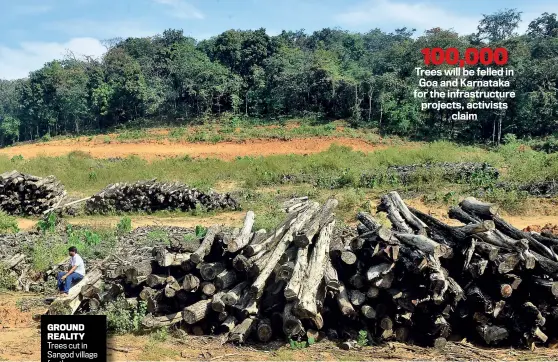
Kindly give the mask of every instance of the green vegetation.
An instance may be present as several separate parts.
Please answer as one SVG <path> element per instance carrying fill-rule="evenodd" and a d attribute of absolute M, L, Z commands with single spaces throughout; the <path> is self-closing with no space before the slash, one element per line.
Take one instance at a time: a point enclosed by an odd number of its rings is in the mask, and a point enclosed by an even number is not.
<path fill-rule="evenodd" d="M 0 211 L 0 233 L 15 233 L 19 232 L 19 228 L 18 225 L 17 220 L 14 216 L 9 215 L 3 211 Z"/>
<path fill-rule="evenodd" d="M 132 229 L 132 223 L 130 218 L 126 216 L 122 218 L 121 219 L 118 223 L 116 229 L 117 229 L 117 233 L 123 234 L 125 233 L 129 233 Z"/>
<path fill-rule="evenodd" d="M 11 271 L 6 268 L 1 262 L 0 265 L 0 292 L 2 291 L 13 290 L 16 284 L 17 280 L 16 276 L 11 274 Z"/>
<path fill-rule="evenodd" d="M 108 304 L 108 309 L 102 312 L 107 315 L 107 328 L 109 332 L 116 334 L 136 333 L 140 331 L 142 319 L 147 315 L 147 304 L 144 300 L 139 302 L 137 308 L 133 309 L 128 308 L 124 299 L 117 300 L 117 302 Z"/>
<path fill-rule="evenodd" d="M 357 344 L 362 347 L 367 346 L 369 342 L 368 339 L 368 332 L 364 330 L 360 330 L 359 333 L 357 341 Z"/>
<path fill-rule="evenodd" d="M 329 120 L 348 119 L 355 126 L 378 130 L 381 135 L 392 134 L 429 140 L 447 140 L 501 144 L 503 131 L 526 137 L 546 136 L 556 132 L 555 114 L 558 110 L 558 98 L 553 96 L 558 75 L 557 56 L 558 19 L 555 14 L 544 13 L 530 22 L 525 34 L 515 34 L 522 14 L 515 10 L 504 10 L 483 16 L 475 33 L 461 35 L 449 29 L 433 28 L 417 35 L 407 27 L 388 33 L 375 29 L 362 33 L 327 28 L 308 34 L 303 31 L 285 31 L 270 37 L 265 30 L 230 30 L 201 42 L 183 35 L 183 31 L 170 29 L 151 37 L 123 39 L 112 44 L 103 58 L 82 60 L 72 57 L 47 63 L 44 67 L 31 73 L 28 78 L 15 81 L 0 81 L 0 146 L 28 140 L 49 140 L 62 135 L 90 134 L 125 128 L 117 140 L 133 140 L 146 137 L 143 127 L 172 124 L 178 125 L 212 123 L 217 117 L 228 122 L 219 134 L 202 129 L 192 133 L 180 130 L 171 136 L 195 141 L 218 142 L 235 132 L 242 120 L 258 119 L 279 122 L 290 117 L 304 118 L 319 123 Z M 448 114 L 434 110 L 420 111 L 420 101 L 412 96 L 418 80 L 415 67 L 424 65 L 421 49 L 434 45 L 444 48 L 455 47 L 463 53 L 466 48 L 505 47 L 511 55 L 507 67 L 516 71 L 509 86 L 518 94 L 510 107 L 502 112 L 490 109 L 477 111 L 478 121 L 452 121 Z M 319 134 L 330 132 L 327 126 L 298 132 L 315 131 Z M 463 99 L 463 106 L 472 100 Z M 482 79 L 476 75 L 469 80 Z"/>

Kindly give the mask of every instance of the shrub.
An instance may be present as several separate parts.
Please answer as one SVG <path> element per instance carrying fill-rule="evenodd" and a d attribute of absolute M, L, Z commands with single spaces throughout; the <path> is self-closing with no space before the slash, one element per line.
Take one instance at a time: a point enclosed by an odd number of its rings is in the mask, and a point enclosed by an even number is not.
<path fill-rule="evenodd" d="M 117 225 L 117 232 L 121 234 L 127 233 L 131 232 L 132 228 L 132 225 L 131 220 L 129 217 L 125 216 L 126 217 L 121 218 Z"/>
<path fill-rule="evenodd" d="M 137 308 L 129 309 L 124 304 L 125 300 L 121 299 L 116 302 L 109 305 L 105 311 L 107 318 L 107 329 L 114 334 L 136 333 L 140 331 L 142 319 L 147 315 L 147 304 L 144 300 L 139 302 Z"/>
<path fill-rule="evenodd" d="M 37 224 L 37 228 L 44 233 L 49 232 L 54 232 L 56 228 L 57 221 L 57 217 L 55 213 L 52 212 L 47 215 L 41 220 L 39 220 Z"/>
<path fill-rule="evenodd" d="M 6 268 L 1 264 L 0 265 L 0 291 L 5 290 L 13 290 L 17 281 L 17 278 Z"/>
<path fill-rule="evenodd" d="M 2 211 L 0 211 L 0 233 L 15 233 L 19 232 L 19 228 L 18 226 L 17 219 L 14 217 Z"/>

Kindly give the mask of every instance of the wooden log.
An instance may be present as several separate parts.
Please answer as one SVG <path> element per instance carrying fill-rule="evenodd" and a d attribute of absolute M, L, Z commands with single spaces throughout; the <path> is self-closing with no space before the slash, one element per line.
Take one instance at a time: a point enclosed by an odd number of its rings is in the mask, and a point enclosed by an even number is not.
<path fill-rule="evenodd" d="M 170 276 L 166 279 L 165 284 L 164 293 L 167 298 L 173 298 L 176 294 L 177 291 L 181 290 L 182 286 L 181 285 L 173 276 Z"/>
<path fill-rule="evenodd" d="M 215 312 L 219 312 L 220 313 L 225 311 L 226 305 L 223 300 L 223 296 L 227 293 L 223 291 L 222 291 L 213 295 L 211 302 L 211 307 Z"/>
<path fill-rule="evenodd" d="M 248 245 L 250 241 L 250 237 L 255 218 L 255 215 L 253 211 L 248 211 L 245 216 L 244 223 L 239 235 L 234 239 L 227 245 L 227 251 L 233 253 L 238 251 Z"/>
<path fill-rule="evenodd" d="M 218 290 L 221 290 L 226 289 L 230 287 L 236 282 L 237 278 L 236 272 L 233 270 L 224 270 L 214 278 L 213 283 Z"/>
<path fill-rule="evenodd" d="M 216 288 L 214 284 L 210 282 L 203 282 L 200 284 L 200 288 L 205 295 L 209 296 L 213 296 L 216 292 Z"/>
<path fill-rule="evenodd" d="M 223 296 L 222 297 L 223 302 L 228 306 L 232 306 L 238 303 L 243 292 L 248 286 L 249 285 L 247 281 L 242 281 L 244 282 L 239 283 L 230 290 Z"/>
<path fill-rule="evenodd" d="M 327 288 L 335 293 L 339 291 L 340 284 L 337 271 L 333 266 L 329 257 L 329 255 L 326 255 L 325 267 L 324 274 L 324 278 Z"/>
<path fill-rule="evenodd" d="M 255 318 L 246 318 L 232 330 L 229 336 L 229 341 L 237 343 L 245 343 L 251 332 L 255 324 Z"/>
<path fill-rule="evenodd" d="M 48 309 L 47 313 L 50 315 L 57 315 L 74 314 L 78 308 L 81 303 L 79 296 L 83 287 L 89 284 L 95 284 L 102 276 L 102 272 L 98 269 L 93 269 L 86 274 L 82 280 L 70 288 L 68 295 L 56 298 L 51 304 Z"/>
<path fill-rule="evenodd" d="M 366 299 L 366 295 L 360 291 L 358 290 L 350 290 L 348 293 L 349 300 L 353 306 L 362 306 Z"/>
<path fill-rule="evenodd" d="M 335 224 L 335 219 L 322 228 L 318 237 L 318 239 L 309 259 L 306 278 L 302 285 L 299 301 L 296 306 L 297 313 L 308 318 L 315 316 L 318 312 L 316 302 L 316 295 L 324 274 L 329 246 Z"/>
<path fill-rule="evenodd" d="M 251 265 L 248 258 L 241 254 L 237 254 L 234 258 L 232 262 L 233 267 L 238 271 L 242 272 L 246 272 L 250 269 Z"/>
<path fill-rule="evenodd" d="M 164 285 L 164 284 L 166 280 L 167 276 L 163 275 L 151 274 L 147 276 L 146 283 L 148 286 L 152 288 Z"/>
<path fill-rule="evenodd" d="M 16 254 L 9 258 L 5 260 L 0 262 L 0 265 L 2 265 L 7 269 L 11 269 L 18 265 L 21 262 L 25 260 L 25 254 L 19 253 L 21 254 Z"/>
<path fill-rule="evenodd" d="M 357 219 L 367 228 L 368 232 L 374 233 L 378 231 L 382 226 L 380 222 L 378 221 L 368 213 L 364 212 L 359 212 L 357 215 Z"/>
<path fill-rule="evenodd" d="M 368 281 L 372 281 L 376 280 L 380 278 L 391 271 L 395 265 L 395 263 L 382 263 L 371 266 L 367 271 L 366 276 Z"/>
<path fill-rule="evenodd" d="M 475 246 L 475 251 L 481 255 L 482 256 L 486 257 L 489 261 L 493 261 L 496 260 L 499 254 L 499 248 L 488 243 L 480 241 L 476 241 Z"/>
<path fill-rule="evenodd" d="M 448 246 L 440 244 L 432 240 L 425 236 L 421 235 L 406 234 L 396 233 L 396 238 L 403 243 L 423 252 L 423 253 L 432 255 L 435 257 L 441 257 L 446 255 L 452 250 Z"/>
<path fill-rule="evenodd" d="M 429 227 L 421 220 L 410 211 L 407 206 L 396 191 L 388 192 L 389 199 L 390 198 L 394 205 L 398 210 L 400 214 L 405 220 L 409 224 L 419 231 Z"/>
<path fill-rule="evenodd" d="M 259 341 L 264 343 L 270 341 L 273 335 L 273 331 L 270 320 L 268 319 L 262 319 L 257 323 L 256 333 Z"/>
<path fill-rule="evenodd" d="M 300 212 L 289 214 L 285 220 L 263 241 L 257 244 L 253 245 L 252 244 L 245 247 L 243 251 L 244 255 L 250 257 L 264 251 L 270 250 L 274 248 L 277 244 L 283 237 L 285 233 L 289 230 L 293 223 L 299 219 L 300 214 L 304 214 L 307 208 L 303 208 Z"/>
<path fill-rule="evenodd" d="M 211 298 L 206 300 L 201 300 L 188 307 L 184 308 L 182 312 L 182 317 L 187 324 L 194 324 L 200 321 L 206 317 L 211 309 Z"/>
<path fill-rule="evenodd" d="M 478 217 L 470 214 L 466 212 L 461 208 L 458 206 L 453 206 L 449 208 L 448 216 L 451 218 L 460 221 L 465 224 L 471 223 L 475 223 L 480 221 L 482 220 Z"/>
<path fill-rule="evenodd" d="M 548 293 L 556 298 L 558 298 L 558 281 L 554 281 L 537 277 L 532 277 L 532 283 L 536 286 L 548 292 Z"/>
<path fill-rule="evenodd" d="M 198 248 L 190 255 L 190 259 L 193 263 L 198 264 L 202 263 L 204 259 L 210 252 L 215 239 L 217 234 L 221 232 L 221 227 L 218 225 L 213 225 L 208 228 L 205 236 L 202 242 Z"/>
<path fill-rule="evenodd" d="M 156 248 L 155 259 L 161 267 L 179 266 L 183 263 L 189 261 L 191 253 L 177 253 L 171 252 L 163 248 Z"/>
<path fill-rule="evenodd" d="M 297 249 L 296 263 L 295 263 L 292 275 L 284 290 L 284 295 L 287 301 L 297 300 L 301 287 L 303 281 L 306 276 L 306 272 L 308 264 L 308 250 L 305 246 Z"/>
<path fill-rule="evenodd" d="M 299 318 L 293 314 L 294 303 L 287 303 L 284 308 L 282 318 L 283 316 L 283 332 L 287 337 L 291 337 L 300 334 L 304 329 L 302 323 Z"/>
<path fill-rule="evenodd" d="M 341 281 L 340 284 L 339 292 L 336 296 L 336 300 L 340 310 L 343 315 L 350 318 L 357 318 L 358 314 L 353 307 L 349 299 L 348 294 L 343 283 Z"/>
<path fill-rule="evenodd" d="M 506 274 L 512 271 L 516 268 L 520 261 L 520 256 L 516 253 L 509 253 L 503 254 L 498 256 L 494 263 L 499 274 Z"/>
<path fill-rule="evenodd" d="M 343 263 L 347 265 L 352 265 L 356 263 L 357 262 L 357 258 L 355 254 L 352 251 L 348 250 L 343 250 L 341 253 L 340 258 Z"/>
<path fill-rule="evenodd" d="M 157 292 L 156 290 L 150 287 L 145 287 L 140 291 L 139 296 L 139 298 L 144 301 L 146 301 Z"/>
<path fill-rule="evenodd" d="M 211 281 L 215 279 L 217 275 L 218 275 L 226 269 L 224 264 L 219 262 L 214 262 L 212 263 L 202 263 L 200 267 L 200 274 L 202 278 L 206 281 Z"/>
<path fill-rule="evenodd" d="M 252 293 L 258 298 L 260 297 L 266 282 L 269 276 L 275 267 L 280 257 L 285 251 L 292 241 L 294 233 L 301 229 L 306 223 L 317 211 L 319 206 L 318 203 L 312 203 L 310 207 L 298 217 L 281 239 L 276 247 L 267 261 L 267 265 L 265 266 L 252 285 L 251 288 Z"/>
<path fill-rule="evenodd" d="M 294 261 L 289 261 L 287 262 L 277 266 L 276 271 L 275 270 L 276 281 L 278 281 L 282 280 L 288 282 L 291 278 L 294 271 L 295 263 Z"/>
<path fill-rule="evenodd" d="M 222 333 L 226 334 L 231 332 L 234 328 L 238 322 L 236 318 L 233 316 L 228 316 L 221 324 L 219 328 L 219 332 Z"/>
<path fill-rule="evenodd" d="M 490 218 L 497 215 L 498 207 L 493 204 L 487 203 L 482 202 L 473 197 L 466 197 L 459 205 L 465 212 L 483 217 L 486 217 Z"/>
<path fill-rule="evenodd" d="M 296 232 L 292 242 L 299 247 L 304 247 L 312 243 L 314 236 L 328 223 L 332 220 L 334 214 L 333 213 L 339 202 L 335 199 L 328 199 L 324 204 L 319 212 L 315 214 L 313 218 L 300 230 Z"/>
<path fill-rule="evenodd" d="M 392 224 L 393 228 L 399 232 L 404 233 L 412 233 L 413 231 L 407 224 L 401 214 L 399 210 L 389 195 L 383 195 L 381 198 L 381 202 L 379 206 L 378 205 L 378 210 L 385 211 L 387 214 L 388 218 Z"/>
<path fill-rule="evenodd" d="M 368 289 L 366 294 L 367 298 L 372 299 L 377 298 L 379 294 L 380 290 L 381 289 L 375 286 L 370 286 Z"/>
<path fill-rule="evenodd" d="M 481 325 L 477 327 L 477 331 L 481 337 L 488 345 L 495 344 L 507 339 L 509 337 L 509 333 L 507 329 L 503 327 L 495 325 Z"/>
<path fill-rule="evenodd" d="M 148 260 L 144 260 L 127 267 L 125 271 L 126 281 L 127 282 L 135 286 L 140 284 L 141 282 L 146 280 L 148 275 L 150 275 L 152 272 L 151 262 Z"/>
<path fill-rule="evenodd" d="M 182 282 L 182 288 L 186 291 L 197 291 L 200 286 L 200 279 L 194 275 L 190 274 L 186 274 Z"/>
<path fill-rule="evenodd" d="M 150 315 L 143 318 L 141 323 L 144 328 L 152 329 L 156 328 L 167 327 L 178 323 L 183 320 L 181 312 L 176 312 L 178 313 L 174 313 L 162 316 L 157 317 Z"/>
<path fill-rule="evenodd" d="M 361 306 L 361 312 L 364 317 L 368 319 L 376 319 L 376 312 L 372 306 L 364 304 L 364 305 Z"/>

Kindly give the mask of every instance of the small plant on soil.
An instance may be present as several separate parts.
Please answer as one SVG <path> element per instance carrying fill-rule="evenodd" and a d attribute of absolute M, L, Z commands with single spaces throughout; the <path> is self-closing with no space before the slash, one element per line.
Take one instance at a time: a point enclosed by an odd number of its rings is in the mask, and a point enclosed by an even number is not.
<path fill-rule="evenodd" d="M 117 225 L 117 232 L 121 234 L 127 233 L 131 232 L 132 228 L 132 225 L 131 220 L 129 217 L 125 216 L 126 217 L 121 218 Z"/>

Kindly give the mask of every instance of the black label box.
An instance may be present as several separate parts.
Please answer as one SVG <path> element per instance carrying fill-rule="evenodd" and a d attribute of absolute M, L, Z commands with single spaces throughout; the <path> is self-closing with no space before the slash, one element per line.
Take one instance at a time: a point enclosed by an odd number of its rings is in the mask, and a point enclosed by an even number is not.
<path fill-rule="evenodd" d="M 43 315 L 41 318 L 41 361 L 48 362 L 78 362 L 106 361 L 107 357 L 106 315 Z"/>

